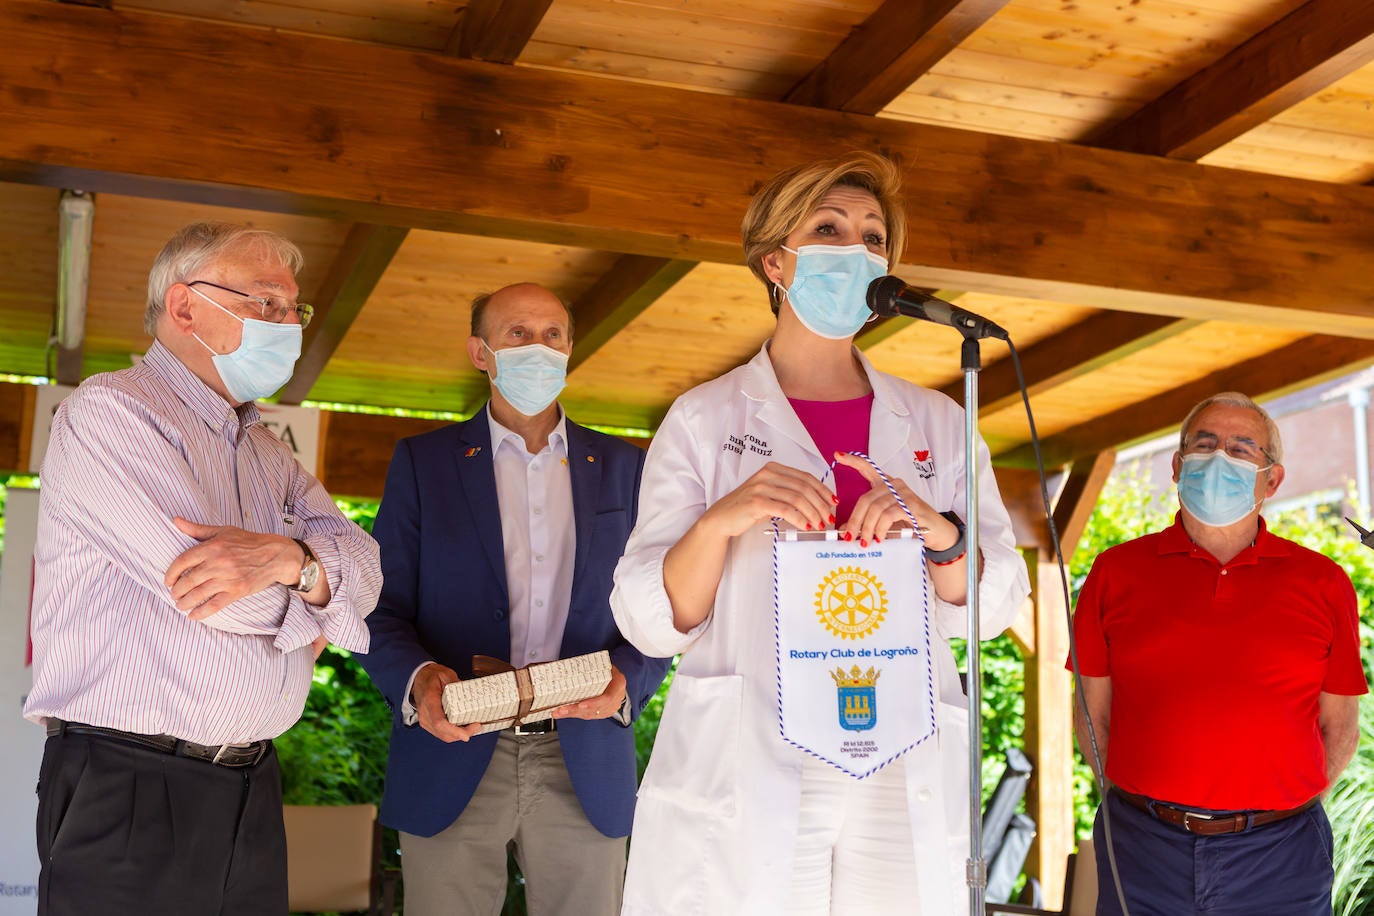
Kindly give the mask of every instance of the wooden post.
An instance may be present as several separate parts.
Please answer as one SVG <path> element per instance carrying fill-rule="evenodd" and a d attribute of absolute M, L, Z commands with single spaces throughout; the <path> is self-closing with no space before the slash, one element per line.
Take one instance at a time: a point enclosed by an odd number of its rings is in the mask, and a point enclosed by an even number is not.
<path fill-rule="evenodd" d="M 1024 551 L 1031 582 L 1031 599 L 1033 607 L 1034 647 L 1025 653 L 1025 750 L 1035 767 L 1027 792 L 1027 810 L 1037 823 L 1037 835 L 1028 855 L 1026 873 L 1040 877 L 1047 907 L 1054 910 L 1062 905 L 1066 857 L 1075 848 L 1072 764 L 1071 677 L 1064 667 L 1068 644 L 1068 630 L 1061 581 L 1056 563 L 1047 551 L 1036 549 Z"/>
<path fill-rule="evenodd" d="M 1069 633 L 1065 589 L 1048 535 L 1035 475 L 999 467 L 998 482 L 1014 522 L 1030 579 L 1030 599 L 1010 631 L 1022 652 L 1024 665 L 1025 751 L 1035 766 L 1026 797 L 1027 811 L 1037 824 L 1037 835 L 1028 855 L 1025 872 L 1040 879 L 1047 908 L 1062 906 L 1067 855 L 1076 848 L 1073 787 L 1072 679 L 1065 667 Z M 1070 466 L 1053 507 L 1061 554 L 1068 560 L 1075 550 L 1102 489 L 1114 465 L 1115 451 L 1107 450 Z"/>

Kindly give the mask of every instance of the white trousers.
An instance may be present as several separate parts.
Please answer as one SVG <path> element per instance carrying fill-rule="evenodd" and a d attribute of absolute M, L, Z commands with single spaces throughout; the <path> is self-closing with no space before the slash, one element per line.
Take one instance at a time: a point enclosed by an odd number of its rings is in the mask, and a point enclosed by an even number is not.
<path fill-rule="evenodd" d="M 904 762 L 901 758 L 866 779 L 858 780 L 825 763 L 810 759 L 803 764 L 798 829 L 787 912 L 796 916 L 882 916 L 886 914 L 915 914 L 919 908 L 914 851 L 907 801 Z"/>

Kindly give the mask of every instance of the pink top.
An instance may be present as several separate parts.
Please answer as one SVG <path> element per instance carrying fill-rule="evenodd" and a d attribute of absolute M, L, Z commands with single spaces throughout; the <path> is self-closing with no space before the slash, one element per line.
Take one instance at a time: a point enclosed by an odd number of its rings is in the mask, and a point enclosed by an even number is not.
<path fill-rule="evenodd" d="M 871 392 L 859 398 L 839 401 L 817 401 L 788 398 L 789 402 L 821 454 L 828 463 L 834 461 L 834 453 L 852 451 L 868 452 L 870 418 L 874 397 Z M 856 470 L 837 464 L 834 469 L 834 480 L 826 482 L 835 486 L 840 501 L 835 514 L 839 525 L 846 521 L 859 497 L 871 487 Z"/>

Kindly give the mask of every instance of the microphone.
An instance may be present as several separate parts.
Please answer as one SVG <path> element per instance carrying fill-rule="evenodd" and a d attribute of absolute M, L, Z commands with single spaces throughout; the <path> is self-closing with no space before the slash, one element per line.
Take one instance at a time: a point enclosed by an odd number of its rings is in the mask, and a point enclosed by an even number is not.
<path fill-rule="evenodd" d="M 889 275 L 873 280 L 868 288 L 866 299 L 868 307 L 877 315 L 887 317 L 903 315 L 951 327 L 959 331 L 968 339 L 996 338 L 1005 341 L 1009 340 L 1008 332 L 991 321 L 908 285 L 898 277 Z"/>

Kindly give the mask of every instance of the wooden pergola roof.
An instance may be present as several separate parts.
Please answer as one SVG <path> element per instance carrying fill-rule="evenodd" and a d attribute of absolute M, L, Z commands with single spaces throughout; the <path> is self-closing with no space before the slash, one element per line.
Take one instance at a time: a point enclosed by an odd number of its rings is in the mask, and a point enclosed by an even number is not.
<path fill-rule="evenodd" d="M 860 147 L 886 151 L 904 166 L 911 232 L 901 274 L 1005 325 L 1022 350 L 1050 462 L 1079 460 L 1174 424 L 1194 399 L 1221 386 L 1264 396 L 1374 360 L 1374 96 L 1374 5 L 1364 0 L 469 0 L 445 4 L 412 0 L 127 0 L 107 8 L 32 0 L 0 0 L 0 329 L 0 372 L 54 375 L 47 346 L 56 284 L 57 196 L 64 186 L 98 193 L 89 313 L 83 353 L 61 373 L 70 378 L 125 365 L 148 344 L 140 328 L 145 272 L 159 245 L 182 223 L 209 216 L 268 225 L 299 241 L 310 259 L 300 285 L 322 311 L 285 398 L 470 412 L 486 389 L 461 352 L 469 297 L 514 280 L 539 280 L 573 302 L 579 334 L 565 404 L 581 422 L 652 430 L 675 395 L 749 357 L 772 326 L 763 290 L 741 265 L 738 222 L 757 183 L 783 166 Z M 957 334 L 903 320 L 874 327 L 860 342 L 879 367 L 959 396 Z M 1004 347 L 985 345 L 983 429 L 1000 466 L 1026 466 L 1028 433 Z"/>

